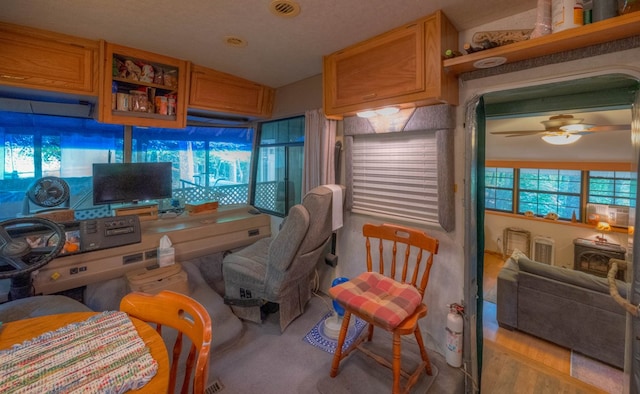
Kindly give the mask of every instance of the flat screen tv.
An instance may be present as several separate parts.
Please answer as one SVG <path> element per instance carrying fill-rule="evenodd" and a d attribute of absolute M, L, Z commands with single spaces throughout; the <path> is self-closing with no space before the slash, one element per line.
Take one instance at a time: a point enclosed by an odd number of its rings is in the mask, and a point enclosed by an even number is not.
<path fill-rule="evenodd" d="M 93 205 L 112 204 L 136 204 L 143 201 L 172 198 L 172 163 L 168 162 L 152 163 L 93 163 Z"/>

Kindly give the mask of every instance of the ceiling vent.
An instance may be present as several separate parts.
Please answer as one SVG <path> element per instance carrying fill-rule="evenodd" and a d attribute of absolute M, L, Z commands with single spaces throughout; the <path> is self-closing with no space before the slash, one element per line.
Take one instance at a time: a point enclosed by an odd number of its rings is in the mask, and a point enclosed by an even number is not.
<path fill-rule="evenodd" d="M 234 47 L 242 48 L 247 46 L 247 41 L 239 37 L 233 36 L 225 36 L 224 40 L 227 45 Z"/>
<path fill-rule="evenodd" d="M 272 13 L 278 16 L 285 17 L 294 17 L 298 15 L 301 10 L 300 5 L 293 1 L 283 0 L 275 0 L 270 3 L 269 9 Z"/>

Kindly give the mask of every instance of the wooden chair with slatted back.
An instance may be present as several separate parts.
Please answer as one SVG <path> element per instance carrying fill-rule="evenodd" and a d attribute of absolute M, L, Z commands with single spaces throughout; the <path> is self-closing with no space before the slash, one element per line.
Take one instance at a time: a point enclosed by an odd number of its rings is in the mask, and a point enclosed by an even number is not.
<path fill-rule="evenodd" d="M 191 376 L 194 370 L 194 360 L 195 362 L 195 372 L 192 387 L 192 393 L 204 393 L 208 377 L 209 356 L 212 337 L 211 319 L 205 308 L 195 300 L 183 294 L 170 291 L 163 291 L 155 295 L 137 292 L 128 293 L 121 301 L 120 310 L 131 316 L 146 322 L 155 323 L 157 332 L 162 336 L 162 327 L 167 326 L 177 330 L 177 336 L 173 348 L 169 384 L 169 392 L 173 392 L 176 385 L 177 374 L 180 356 L 182 352 L 183 334 L 191 340 L 191 345 L 187 359 L 184 378 L 180 392 L 186 394 L 189 389 Z"/>
<path fill-rule="evenodd" d="M 427 307 L 423 300 L 429 278 L 434 255 L 438 252 L 439 241 L 420 230 L 398 225 L 384 224 L 380 225 L 364 224 L 363 233 L 365 238 L 367 271 L 344 283 L 335 286 L 330 289 L 330 294 L 345 310 L 344 316 L 332 364 L 330 376 L 334 378 L 338 374 L 340 362 L 354 350 L 359 350 L 393 371 L 393 393 L 408 392 L 417 381 L 423 371 L 431 376 L 432 367 L 424 345 L 418 321 L 427 315 Z M 410 374 L 401 369 L 401 336 L 414 334 L 420 352 L 421 360 L 416 370 Z M 379 327 L 390 332 L 393 336 L 391 363 L 386 355 L 377 354 L 363 346 L 365 339 L 370 342 L 373 338 L 374 327 Z M 355 341 L 348 349 L 342 350 L 352 315 L 358 316 L 369 323 L 367 332 Z M 401 392 L 401 374 L 407 381 Z"/>

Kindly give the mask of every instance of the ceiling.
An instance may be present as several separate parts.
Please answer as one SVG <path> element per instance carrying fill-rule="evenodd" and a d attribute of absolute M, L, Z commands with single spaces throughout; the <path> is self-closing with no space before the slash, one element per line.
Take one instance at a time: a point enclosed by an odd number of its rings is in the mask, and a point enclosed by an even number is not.
<path fill-rule="evenodd" d="M 484 96 L 487 119 L 486 126 L 486 158 L 492 160 L 527 160 L 593 162 L 610 162 L 633 161 L 633 150 L 630 131 L 604 131 L 587 134 L 571 145 L 556 146 L 544 142 L 539 134 L 512 137 L 490 134 L 496 132 L 520 130 L 545 130 L 543 122 L 555 115 L 566 114 L 578 119 L 582 119 L 581 123 L 599 126 L 610 125 L 630 125 L 632 116 L 631 105 L 639 88 L 638 80 L 619 74 L 604 75 L 490 93 Z"/>
<path fill-rule="evenodd" d="M 191 61 L 197 64 L 239 76 L 274 88 L 278 88 L 322 73 L 322 57 L 343 48 L 422 17 L 441 9 L 461 33 L 493 21 L 498 28 L 526 28 L 514 25 L 509 16 L 535 10 L 538 0 L 298 0 L 187 0 L 180 2 L 173 0 L 55 0 L 0 0 L 0 21 L 44 29 L 95 40 L 102 39 L 119 44 Z M 534 100 L 549 102 L 549 87 L 545 86 L 491 95 L 485 99 L 504 113 L 492 116 L 487 123 L 487 131 L 543 128 L 541 121 L 560 113 L 570 113 L 584 118 L 584 122 L 615 124 L 630 122 L 630 111 L 602 112 L 613 108 L 594 108 L 588 97 L 602 98 L 600 90 L 612 82 L 606 80 L 599 84 L 581 81 L 579 85 L 554 87 L 555 96 L 572 95 L 570 99 L 563 98 L 544 110 L 528 104 L 520 108 L 502 108 L 501 103 L 519 103 Z M 621 131 L 586 136 L 573 145 L 573 155 L 569 147 L 551 147 L 536 136 L 512 138 L 487 134 L 487 157 L 496 159 L 531 158 L 540 159 L 540 152 L 545 152 L 546 159 L 551 160 L 559 156 L 568 159 L 570 155 L 597 160 L 612 160 L 605 157 L 619 151 L 613 143 L 619 143 L 621 148 L 628 147 L 629 137 Z M 284 17 L 271 12 L 273 3 L 301 7 L 296 17 Z M 241 47 L 228 45 L 227 36 L 246 40 L 247 46 Z M 578 92 L 587 101 L 573 101 Z"/>
<path fill-rule="evenodd" d="M 1 0 L 0 5 L 0 21 L 49 30 L 95 40 L 102 39 L 119 44 L 191 61 L 200 65 L 236 75 L 275 88 L 290 84 L 322 73 L 322 56 L 430 14 L 439 9 L 445 13 L 460 32 L 496 20 L 536 8 L 537 0 L 311 0 L 276 0 L 287 4 L 294 3 L 300 6 L 300 13 L 294 17 L 284 17 L 270 12 L 271 0 L 110 0 Z M 246 47 L 229 46 L 226 42 L 229 36 L 246 40 Z"/>

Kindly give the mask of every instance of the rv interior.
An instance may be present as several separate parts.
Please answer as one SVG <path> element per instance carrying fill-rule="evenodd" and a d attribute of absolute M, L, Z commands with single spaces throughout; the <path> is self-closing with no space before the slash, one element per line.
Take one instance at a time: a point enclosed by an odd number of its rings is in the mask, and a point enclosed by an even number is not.
<path fill-rule="evenodd" d="M 4 148 L 0 180 L 0 357 L 6 348 L 63 326 L 30 329 L 27 319 L 59 314 L 81 314 L 120 310 L 120 300 L 133 289 L 153 294 L 166 289 L 190 295 L 211 315 L 212 338 L 205 393 L 386 393 L 394 385 L 391 372 L 355 351 L 342 363 L 337 377 L 329 377 L 340 326 L 327 328 L 340 309 L 328 294 L 337 278 L 353 279 L 366 269 L 363 224 L 386 223 L 415 227 L 440 240 L 424 300 L 430 312 L 417 325 L 433 367 L 433 376 L 401 377 L 415 386 L 408 392 L 640 393 L 638 319 L 609 294 L 609 257 L 623 264 L 614 281 L 624 301 L 640 302 L 640 287 L 634 237 L 640 115 L 640 22 L 616 28 L 611 17 L 575 41 L 567 30 L 541 45 L 494 57 L 472 53 L 451 59 L 437 53 L 438 78 L 447 94 L 408 101 L 396 97 L 375 101 L 377 108 L 393 104 L 401 109 L 397 118 L 366 120 L 355 115 L 366 103 L 334 105 L 327 117 L 330 73 L 326 59 L 424 16 L 444 15 L 460 49 L 479 32 L 529 31 L 539 24 L 544 0 L 359 1 L 317 2 L 311 0 L 157 1 L 118 2 L 90 1 L 3 0 L 0 4 L 0 135 Z M 448 159 L 447 174 L 436 174 L 436 184 L 453 188 L 448 206 L 438 200 L 438 215 L 450 214 L 448 224 L 353 210 L 353 141 L 364 135 L 393 136 L 395 131 L 453 134 L 446 148 L 439 144 L 438 160 Z M 165 140 L 180 146 L 178 164 L 173 164 L 173 195 L 123 206 L 107 192 L 99 206 L 92 163 L 173 161 L 160 147 Z M 124 61 L 147 56 L 155 58 L 145 66 L 163 64 L 165 76 L 180 70 L 179 79 L 148 84 L 154 92 L 167 89 L 174 106 L 159 116 L 122 108 L 115 82 L 130 84 L 112 73 L 144 72 Z M 63 129 L 68 118 L 87 123 L 87 136 L 72 130 L 90 149 L 63 152 L 59 168 L 44 168 L 50 145 L 39 134 L 27 154 L 37 163 L 23 171 L 14 163 L 16 135 Z M 541 200 L 531 204 L 523 180 L 527 170 L 570 172 L 581 181 L 578 190 L 556 190 L 555 211 Z M 277 298 L 269 299 L 268 278 L 283 278 L 267 261 L 304 261 L 294 243 L 326 249 L 303 278 L 287 278 Z M 161 342 L 172 343 L 176 333 L 164 331 L 150 353 L 160 364 L 145 392 L 168 386 L 168 358 Z M 589 202 L 592 171 L 616 183 L 623 203 Z M 332 236 L 302 233 L 316 226 L 298 218 L 329 210 L 343 205 Z M 402 360 L 411 364 L 425 361 L 410 335 L 402 340 Z M 25 266 L 8 246 L 21 237 L 29 240 L 32 262 Z M 319 112 L 323 122 L 317 135 L 331 134 L 310 153 L 312 120 Z M 497 186 L 489 182 L 490 173 L 513 170 L 511 187 Z M 563 315 L 598 320 L 592 327 L 547 317 L 565 308 Z M 546 280 L 549 270 L 593 282 L 584 290 L 571 279 Z M 52 74 L 22 76 L 19 71 L 33 63 L 50 67 Z M 76 82 L 56 60 L 65 58 L 82 77 L 82 86 L 67 87 Z M 576 142 L 556 146 L 542 138 L 559 134 Z M 64 193 L 66 201 L 52 210 L 37 212 L 49 199 L 58 200 Z M 214 144 L 242 146 L 242 160 Z M 347 337 L 363 331 L 364 320 L 342 329 Z M 332 195 L 331 203 L 310 203 L 316 194 Z M 451 332 L 449 319 L 461 317 L 462 330 Z M 366 70 L 347 77 L 367 85 Z M 548 193 L 541 175 L 535 195 Z M 444 115 L 449 126 L 430 126 Z M 177 375 L 190 374 L 181 359 Z M 587 247 L 587 257 L 580 261 L 578 247 Z M 53 228 L 42 217 L 64 225 Z M 598 338 L 574 340 L 584 333 Z"/>

